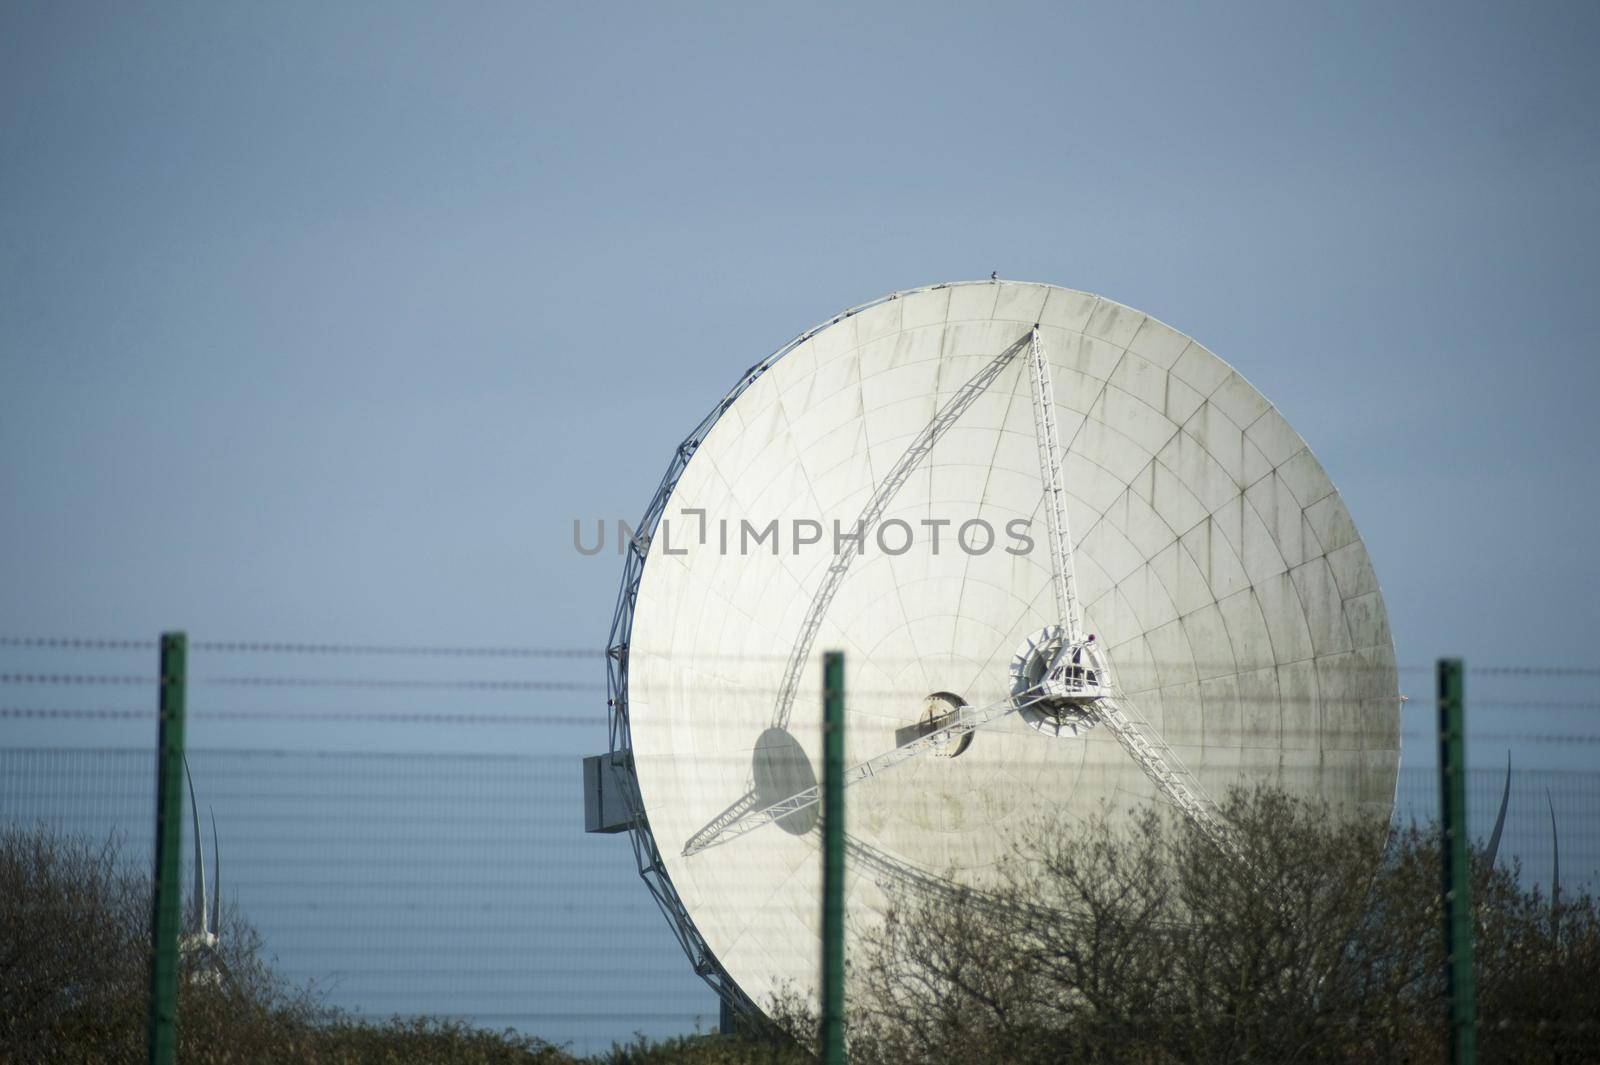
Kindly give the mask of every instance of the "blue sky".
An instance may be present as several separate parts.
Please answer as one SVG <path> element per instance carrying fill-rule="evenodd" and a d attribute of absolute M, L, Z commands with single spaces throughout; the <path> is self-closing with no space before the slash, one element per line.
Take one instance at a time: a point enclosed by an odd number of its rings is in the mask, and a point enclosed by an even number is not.
<path fill-rule="evenodd" d="M 170 627 L 213 638 L 599 647 L 611 619 L 618 560 L 572 551 L 573 517 L 637 515 L 677 442 L 750 362 L 834 311 L 895 289 L 998 273 L 1098 292 L 1171 322 L 1239 368 L 1307 439 L 1345 496 L 1382 580 L 1401 661 L 1593 665 L 1600 586 L 1595 544 L 1600 372 L 1593 307 L 1600 278 L 1600 10 L 1591 4 L 869 5 L 236 4 L 8 4 L 0 22 L 0 631 L 147 636 Z M 580 752 L 604 746 L 601 697 L 569 693 L 534 708 L 596 717 L 593 730 L 281 729 L 196 722 L 196 742 Z M 13 742 L 107 742 L 144 731 L 6 720 Z M 1504 724 L 1515 731 L 1572 728 L 1572 715 Z M 1566 765 L 1590 755 L 1544 746 L 1526 756 Z"/>
<path fill-rule="evenodd" d="M 1597 366 L 1591 305 L 1600 264 L 1594 9 L 1588 5 L 1107 6 L 725 7 L 688 15 L 620 5 L 38 5 L 9 6 L 0 43 L 0 281 L 1 613 L 12 630 L 149 632 L 169 625 L 212 633 L 549 644 L 598 641 L 609 614 L 615 565 L 570 551 L 571 517 L 639 511 L 674 443 L 743 367 L 803 327 L 883 291 L 990 272 L 1098 291 L 1175 323 L 1243 370 L 1309 440 L 1346 496 L 1383 579 L 1403 660 L 1424 661 L 1445 650 L 1560 662 L 1590 659 L 1598 574 L 1591 543 Z"/>

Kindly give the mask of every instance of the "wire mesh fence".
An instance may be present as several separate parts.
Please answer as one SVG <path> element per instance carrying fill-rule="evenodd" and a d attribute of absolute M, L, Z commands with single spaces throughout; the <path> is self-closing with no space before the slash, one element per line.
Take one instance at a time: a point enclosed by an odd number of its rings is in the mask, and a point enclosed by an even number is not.
<path fill-rule="evenodd" d="M 394 1013 L 459 1016 L 492 1028 L 509 1026 L 581 1049 L 602 1046 L 635 1030 L 659 1035 L 715 1026 L 716 1006 L 680 955 L 636 880 L 624 845 L 583 836 L 579 762 L 564 756 L 206 749 L 189 751 L 209 875 L 219 871 L 223 901 L 255 925 L 285 978 L 322 991 L 328 1003 L 383 1017 Z M 118 836 L 124 857 L 147 868 L 153 847 L 155 757 L 148 748 L 25 748 L 0 750 L 0 808 L 13 825 L 40 826 L 97 840 Z M 218 860 L 213 864 L 210 818 L 216 818 Z M 193 862 L 190 839 L 185 853 L 187 885 Z"/>
<path fill-rule="evenodd" d="M 327 1003 L 377 1016 L 422 1014 L 458 1017 L 495 1029 L 510 1026 L 588 1054 L 637 1032 L 657 1036 L 716 1027 L 718 1009 L 639 881 L 632 852 L 621 837 L 585 835 L 581 757 L 604 749 L 606 717 L 600 652 L 574 648 L 427 647 L 264 641 L 196 641 L 192 645 L 189 755 L 208 863 L 214 817 L 222 898 L 262 934 L 267 952 L 286 979 L 315 988 Z M 0 640 L 0 822 L 102 840 L 114 835 L 131 865 L 149 869 L 154 826 L 155 641 L 19 637 Z M 1530 881 L 1574 885 L 1600 877 L 1600 769 L 1590 765 L 1600 726 L 1582 685 L 1592 671 L 1573 667 L 1538 675 L 1539 687 L 1494 670 L 1479 674 L 1468 791 L 1471 830 L 1480 839 L 1494 822 L 1507 786 L 1506 752 L 1513 752 L 1502 859 L 1516 858 Z M 1431 698 L 1417 697 L 1402 709 L 1396 820 L 1431 820 L 1439 811 Z"/>

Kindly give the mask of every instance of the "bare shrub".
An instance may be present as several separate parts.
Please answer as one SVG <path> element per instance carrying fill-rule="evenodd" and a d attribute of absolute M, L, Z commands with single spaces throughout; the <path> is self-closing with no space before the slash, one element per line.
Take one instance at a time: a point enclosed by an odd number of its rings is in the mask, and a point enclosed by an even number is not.
<path fill-rule="evenodd" d="M 858 1062 L 1404 1062 L 1442 1059 L 1446 1034 L 1437 833 L 1336 818 L 1326 808 L 1268 789 L 1234 792 L 1223 805 L 1241 854 L 1227 858 L 1198 828 L 1162 810 L 1099 816 L 1086 824 L 1034 823 L 1021 832 L 992 889 L 939 897 L 891 888 L 892 910 L 851 965 L 851 1057 Z M 1480 862 L 1477 875 L 1480 1048 L 1484 1061 L 1591 1060 L 1600 1018 L 1600 925 L 1590 896 L 1568 897 L 1556 914 L 1537 890 L 1522 887 L 1515 868 L 1488 870 Z M 799 1037 L 810 1039 L 815 1019 L 792 999 L 773 1008 Z"/>
<path fill-rule="evenodd" d="M 32 1065 L 134 1063 L 146 1061 L 150 968 L 151 887 L 148 877 L 127 869 L 115 838 L 102 842 L 60 836 L 46 830 L 0 829 L 0 1062 Z M 336 1063 L 354 1065 L 416 1061 L 452 1065 L 554 1065 L 575 1060 L 564 1051 L 536 1038 L 512 1032 L 487 1032 L 452 1020 L 398 1017 L 376 1024 L 324 1007 L 310 991 L 289 985 L 262 960 L 260 936 L 236 910 L 224 910 L 219 949 L 226 977 L 186 956 L 179 975 L 178 1059 L 186 1063 Z"/>

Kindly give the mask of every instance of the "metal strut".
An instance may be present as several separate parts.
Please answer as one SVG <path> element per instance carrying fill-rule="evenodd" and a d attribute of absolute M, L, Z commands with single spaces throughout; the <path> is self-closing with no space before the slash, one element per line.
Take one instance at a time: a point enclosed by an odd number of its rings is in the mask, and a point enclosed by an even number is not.
<path fill-rule="evenodd" d="M 1138 721 L 1123 709 L 1124 701 L 1120 695 L 1098 701 L 1090 712 L 1104 723 L 1116 739 L 1147 775 L 1168 802 L 1202 828 L 1212 839 L 1231 853 L 1235 847 L 1215 804 L 1205 793 L 1177 755 L 1140 715 Z M 1135 716 L 1138 711 L 1126 703 Z"/>
<path fill-rule="evenodd" d="M 1029 368 L 1044 505 L 1047 519 L 1056 610 L 1065 631 L 1057 663 L 1064 663 L 1081 647 L 1099 668 L 1101 695 L 1095 692 L 1096 685 L 1078 685 L 1089 690 L 1069 697 L 1069 702 L 1105 724 L 1115 738 L 1153 782 L 1164 798 L 1228 850 L 1233 845 L 1214 804 L 1179 758 L 1107 676 L 1111 670 L 1102 650 L 1095 648 L 1084 633 L 1078 606 L 1072 542 L 1066 509 L 1058 432 L 1054 411 L 1054 390 L 1037 323 L 1031 332 Z M 1047 673 L 1053 694 L 1067 694 L 1073 682 L 1058 665 Z"/>
<path fill-rule="evenodd" d="M 960 707 L 946 723 L 844 771 L 845 786 L 859 783 L 1029 707 L 1072 711 L 1103 723 L 1170 804 L 1196 824 L 1227 853 L 1238 858 L 1239 851 L 1215 805 L 1177 754 L 1118 688 L 1105 651 L 1084 631 L 1077 598 L 1072 541 L 1067 517 L 1053 389 L 1047 360 L 1036 324 L 1028 337 L 1028 364 L 1045 511 L 1047 517 L 1054 600 L 1063 633 L 1058 651 L 1037 684 L 984 707 Z M 813 786 L 760 808 L 757 794 L 747 793 L 686 841 L 682 853 L 687 857 L 809 808 L 820 801 L 821 786 Z M 952 400 L 902 458 L 863 513 L 862 526 L 871 526 L 898 485 L 1019 349 L 1022 339 L 998 356 Z M 797 677 L 796 662 L 804 660 L 827 602 L 853 556 L 848 553 L 830 570 L 827 594 L 817 597 L 789 671 Z M 787 683 L 775 719 L 785 725 L 793 700 L 793 686 Z"/>
<path fill-rule="evenodd" d="M 1040 700 L 1041 696 L 1024 692 L 1029 698 L 1014 696 L 980 707 L 962 706 L 955 711 L 949 724 L 921 734 L 915 738 L 845 770 L 844 783 L 846 787 L 863 782 L 949 742 L 996 722 Z M 756 810 L 754 795 L 748 796 L 693 836 L 684 846 L 683 855 L 690 856 L 808 808 L 820 802 L 821 788 L 820 783 Z"/>
<path fill-rule="evenodd" d="M 811 662 L 811 651 L 827 611 L 855 559 L 862 554 L 867 537 L 873 533 L 890 503 L 931 451 L 1021 351 L 1024 338 L 1020 338 L 997 355 L 955 393 L 920 432 L 876 488 L 854 523 L 855 535 L 845 538 L 846 548 L 836 554 L 819 589 L 815 593 L 790 654 L 771 720 L 771 727 L 787 728 L 800 679 Z"/>
<path fill-rule="evenodd" d="M 1054 409 L 1054 393 L 1048 363 L 1036 323 L 1030 337 L 1030 381 L 1043 492 L 1043 504 L 1046 511 L 1056 611 L 1066 631 L 1064 646 L 1078 645 L 1084 637 L 1078 611 L 1069 525 L 1065 505 L 1059 441 Z"/>

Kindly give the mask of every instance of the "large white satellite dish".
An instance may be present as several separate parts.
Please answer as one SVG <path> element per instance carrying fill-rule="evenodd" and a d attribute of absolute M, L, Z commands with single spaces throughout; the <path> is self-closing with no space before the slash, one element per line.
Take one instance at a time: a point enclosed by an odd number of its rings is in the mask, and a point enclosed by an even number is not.
<path fill-rule="evenodd" d="M 815 987 L 820 947 L 820 851 L 814 786 L 820 761 L 820 652 L 847 652 L 849 908 L 862 924 L 885 904 L 884 883 L 898 877 L 928 888 L 984 882 L 1014 826 L 1037 811 L 1084 817 L 1110 804 L 1163 798 L 1224 837 L 1210 798 L 1238 782 L 1268 781 L 1351 810 L 1389 814 L 1398 770 L 1398 698 L 1392 641 L 1375 575 L 1349 514 L 1316 459 L 1270 403 L 1218 357 L 1161 322 L 1101 297 L 1042 284 L 985 281 L 900 292 L 847 312 L 802 335 L 750 370 L 676 452 L 631 548 L 611 641 L 612 762 L 633 774 L 631 830 L 641 870 L 700 972 L 724 993 L 764 1003 L 774 991 Z"/>

